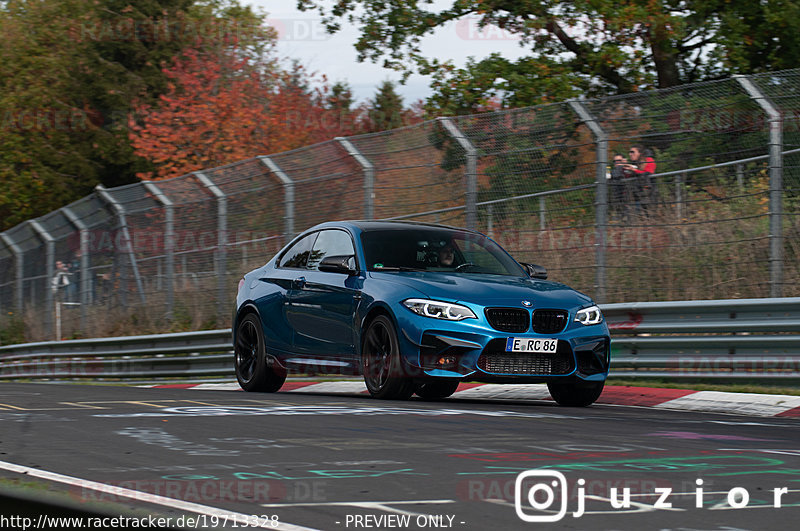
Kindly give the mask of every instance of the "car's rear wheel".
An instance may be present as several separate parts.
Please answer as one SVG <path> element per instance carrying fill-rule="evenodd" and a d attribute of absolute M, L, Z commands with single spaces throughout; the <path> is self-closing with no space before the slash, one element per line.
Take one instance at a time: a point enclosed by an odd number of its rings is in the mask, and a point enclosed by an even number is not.
<path fill-rule="evenodd" d="M 416 385 L 415 392 L 418 396 L 424 400 L 438 400 L 446 398 L 452 395 L 456 390 L 461 380 L 453 379 L 432 379 L 420 382 Z"/>
<path fill-rule="evenodd" d="M 277 392 L 286 380 L 286 372 L 280 369 L 276 370 L 268 365 L 265 353 L 265 343 L 259 319 L 255 314 L 249 313 L 238 323 L 234 351 L 234 362 L 237 379 L 240 385 L 245 391 L 262 392 Z"/>
<path fill-rule="evenodd" d="M 379 315 L 372 320 L 363 335 L 362 352 L 362 369 L 367 389 L 373 397 L 381 399 L 395 399 L 404 400 L 409 398 L 414 392 L 414 385 L 412 380 L 403 374 L 400 357 L 397 335 L 392 321 L 384 315 Z"/>
<path fill-rule="evenodd" d="M 573 382 L 569 383 L 548 383 L 548 388 L 552 397 L 560 406 L 577 407 L 584 407 L 592 404 L 598 399 L 602 392 L 604 387 L 604 382 Z"/>

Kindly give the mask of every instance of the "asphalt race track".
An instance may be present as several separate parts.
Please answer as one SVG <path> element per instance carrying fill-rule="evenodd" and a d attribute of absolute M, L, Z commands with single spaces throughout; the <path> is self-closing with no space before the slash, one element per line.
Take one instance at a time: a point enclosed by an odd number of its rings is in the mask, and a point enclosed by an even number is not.
<path fill-rule="evenodd" d="M 800 516 L 800 427 L 797 418 L 762 418 L 604 405 L 587 408 L 561 408 L 547 401 L 462 400 L 390 402 L 363 397 L 319 394 L 249 394 L 238 391 L 212 391 L 77 385 L 0 383 L 0 476 L 7 482 L 22 478 L 68 494 L 73 500 L 124 504 L 156 514 L 259 515 L 258 524 L 266 528 L 363 529 L 524 529 L 528 528 L 754 530 L 795 528 Z M 615 508 L 610 505 L 613 487 L 623 502 L 623 489 L 630 489 L 630 507 Z M 515 482 L 522 471 L 539 471 L 522 480 L 515 504 Z M 775 488 L 779 492 L 781 507 L 775 507 Z M 561 477 L 566 480 L 566 496 L 562 496 Z M 583 499 L 584 514 L 576 516 Z"/>

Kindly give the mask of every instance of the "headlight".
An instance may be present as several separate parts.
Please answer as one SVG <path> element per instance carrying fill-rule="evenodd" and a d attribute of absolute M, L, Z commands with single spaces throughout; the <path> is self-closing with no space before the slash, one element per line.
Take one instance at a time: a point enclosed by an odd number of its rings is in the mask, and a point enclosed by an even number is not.
<path fill-rule="evenodd" d="M 577 312 L 574 321 L 579 322 L 584 325 L 593 325 L 598 324 L 603 321 L 603 317 L 601 311 L 598 306 L 593 306 L 586 308 L 582 309 Z"/>
<path fill-rule="evenodd" d="M 476 318 L 475 314 L 467 307 L 460 305 L 437 301 L 421 299 L 408 299 L 402 303 L 412 311 L 422 316 L 453 321 L 458 321 L 469 318 Z"/>

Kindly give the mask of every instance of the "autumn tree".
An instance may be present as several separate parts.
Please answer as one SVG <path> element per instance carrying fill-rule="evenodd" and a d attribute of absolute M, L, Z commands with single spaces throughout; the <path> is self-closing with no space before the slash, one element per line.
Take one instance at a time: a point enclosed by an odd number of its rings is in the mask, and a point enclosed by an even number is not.
<path fill-rule="evenodd" d="M 800 44 L 800 8 L 796 3 L 777 1 L 755 2 L 748 0 L 706 0 L 689 2 L 673 0 L 633 0 L 624 2 L 607 0 L 551 1 L 453 0 L 442 9 L 436 9 L 431 1 L 387 2 L 380 0 L 353 0 L 331 3 L 318 0 L 297 0 L 301 10 L 318 9 L 332 33 L 346 24 L 359 27 L 362 32 L 355 45 L 360 60 L 383 61 L 384 66 L 408 74 L 414 71 L 433 76 L 435 93 L 430 102 L 433 108 L 449 113 L 474 111 L 496 96 L 502 96 L 506 106 L 520 106 L 584 95 L 620 94 L 650 88 L 662 88 L 738 74 L 797 67 Z M 445 59 L 425 56 L 421 41 L 446 25 L 455 23 L 465 39 L 478 38 L 491 25 L 515 37 L 530 54 L 519 59 L 509 59 L 496 54 L 470 60 L 464 68 L 457 68 Z M 474 25 L 469 31 L 459 24 Z"/>
<path fill-rule="evenodd" d="M 132 101 L 153 101 L 167 89 L 168 81 L 160 66 L 189 45 L 212 49 L 226 46 L 230 35 L 248 43 L 247 52 L 256 54 L 262 46 L 271 42 L 272 34 L 260 27 L 261 16 L 232 0 L 11 0 L 0 2 L 0 134 L 0 231 L 87 195 L 98 182 L 108 186 L 135 182 L 137 172 L 145 171 L 151 166 L 135 155 L 128 139 L 127 121 Z"/>
<path fill-rule="evenodd" d="M 154 104 L 140 104 L 131 118 L 131 141 L 137 155 L 151 162 L 155 169 L 150 172 L 141 172 L 139 177 L 149 179 L 168 178 L 253 157 L 294 149 L 339 135 L 335 120 L 328 122 L 323 119 L 326 110 L 323 106 L 325 87 L 311 88 L 318 82 L 298 64 L 292 64 L 290 69 L 282 69 L 276 60 L 264 57 L 257 61 L 240 52 L 238 47 L 209 53 L 193 49 L 182 52 L 164 72 L 170 82 L 166 93 Z"/>

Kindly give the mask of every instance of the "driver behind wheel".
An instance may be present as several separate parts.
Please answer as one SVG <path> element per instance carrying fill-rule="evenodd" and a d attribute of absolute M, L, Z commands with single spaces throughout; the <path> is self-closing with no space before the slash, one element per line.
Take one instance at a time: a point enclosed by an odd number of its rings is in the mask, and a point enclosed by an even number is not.
<path fill-rule="evenodd" d="M 438 254 L 438 261 L 440 266 L 445 267 L 452 267 L 454 263 L 455 258 L 455 254 L 454 247 L 449 243 L 439 249 Z"/>

